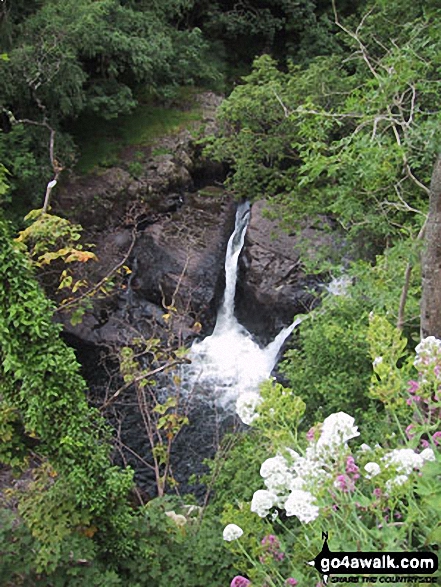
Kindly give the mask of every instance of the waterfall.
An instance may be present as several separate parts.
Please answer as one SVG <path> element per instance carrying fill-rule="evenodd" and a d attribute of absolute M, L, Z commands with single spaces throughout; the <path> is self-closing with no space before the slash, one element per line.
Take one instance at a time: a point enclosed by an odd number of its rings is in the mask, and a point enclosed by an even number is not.
<path fill-rule="evenodd" d="M 225 281 L 226 281 L 223 301 L 219 311 L 214 332 L 232 324 L 237 322 L 234 316 L 234 302 L 235 298 L 239 255 L 244 245 L 245 235 L 249 223 L 250 211 L 250 206 L 247 202 L 239 205 L 236 213 L 235 228 L 228 242 L 225 261 Z"/>
<path fill-rule="evenodd" d="M 182 378 L 189 391 L 208 395 L 207 399 L 225 409 L 232 407 L 240 395 L 249 392 L 256 392 L 260 383 L 269 377 L 276 363 L 279 352 L 284 342 L 301 320 L 297 318 L 293 323 L 281 330 L 274 340 L 262 349 L 253 338 L 250 332 L 239 323 L 234 314 L 234 302 L 237 282 L 238 260 L 243 247 L 250 216 L 250 205 L 245 203 L 238 206 L 236 214 L 235 228 L 228 242 L 225 263 L 225 290 L 213 333 L 204 339 L 193 343 L 188 357 L 191 361 L 190 365 L 184 366 Z"/>

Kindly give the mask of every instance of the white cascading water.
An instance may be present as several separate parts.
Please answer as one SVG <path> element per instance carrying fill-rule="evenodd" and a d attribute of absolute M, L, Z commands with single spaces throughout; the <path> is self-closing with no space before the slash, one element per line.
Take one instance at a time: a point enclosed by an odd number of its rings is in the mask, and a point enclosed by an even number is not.
<path fill-rule="evenodd" d="M 250 205 L 246 203 L 239 205 L 236 214 L 235 229 L 228 242 L 225 263 L 225 273 L 226 283 L 223 301 L 218 313 L 216 324 L 213 333 L 201 341 L 194 342 L 188 356 L 192 363 L 184 368 L 183 379 L 193 389 L 201 387 L 208 395 L 207 399 L 213 400 L 220 407 L 226 409 L 232 406 L 240 395 L 247 392 L 256 392 L 260 383 L 269 377 L 277 360 L 278 354 L 284 342 L 301 320 L 297 318 L 292 324 L 281 330 L 271 343 L 262 349 L 253 339 L 251 335 L 237 320 L 234 314 L 234 303 L 237 279 L 238 259 L 243 246 L 250 215 Z"/>

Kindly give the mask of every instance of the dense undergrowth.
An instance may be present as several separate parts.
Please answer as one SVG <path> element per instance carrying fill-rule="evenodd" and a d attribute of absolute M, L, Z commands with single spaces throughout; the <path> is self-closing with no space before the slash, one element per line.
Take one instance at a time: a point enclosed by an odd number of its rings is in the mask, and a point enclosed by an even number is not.
<path fill-rule="evenodd" d="M 119 163 L 121 151 L 127 146 L 142 147 L 150 146 L 154 140 L 160 137 L 182 129 L 201 119 L 201 110 L 191 102 L 192 107 L 188 109 L 167 107 L 161 107 L 151 102 L 146 104 L 140 104 L 129 114 L 110 120 L 100 120 L 93 116 L 85 116 L 76 121 L 72 133 L 77 139 L 80 154 L 75 169 L 80 173 L 84 174 L 100 167 L 111 167 Z M 181 92 L 179 103 L 188 102 L 192 95 L 187 92 Z M 139 158 L 133 162 L 142 165 L 143 153 L 139 151 Z"/>

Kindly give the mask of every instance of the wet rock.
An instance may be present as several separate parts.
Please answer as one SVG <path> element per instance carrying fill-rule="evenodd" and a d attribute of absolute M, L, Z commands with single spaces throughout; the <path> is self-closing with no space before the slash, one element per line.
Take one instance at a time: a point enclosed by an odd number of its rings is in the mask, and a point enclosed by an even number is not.
<path fill-rule="evenodd" d="M 230 198 L 225 195 L 214 199 L 195 194 L 186 194 L 184 205 L 178 210 L 149 227 L 139 236 L 134 254 L 137 259 L 137 270 L 131 285 L 136 291 L 137 295 L 162 307 L 173 306 L 179 314 L 190 314 L 196 322 L 212 323 L 223 287 L 223 266 L 227 242 L 234 225 L 234 206 Z"/>
<path fill-rule="evenodd" d="M 173 211 L 156 215 L 153 222 L 151 216 L 147 215 L 130 228 L 119 228 L 96 234 L 94 251 L 99 259 L 99 263 L 89 265 L 87 278 L 90 283 L 97 283 L 114 267 L 125 259 L 124 265 L 131 268 L 121 287 L 117 287 L 108 298 L 95 300 L 92 308 L 86 312 L 80 323 L 72 325 L 69 314 L 62 314 L 62 319 L 65 331 L 86 343 L 115 348 L 129 343 L 138 332 L 147 338 L 151 336 L 168 337 L 172 334 L 180 344 L 191 341 L 201 330 L 201 323 L 206 330 L 213 326 L 218 305 L 224 289 L 224 260 L 228 239 L 234 227 L 235 206 L 231 198 L 222 191 L 208 197 L 197 194 L 169 195 L 162 204 Z M 171 314 L 167 323 L 163 318 L 164 314 Z"/>
<path fill-rule="evenodd" d="M 264 217 L 265 202 L 260 201 L 253 204 L 251 211 L 251 217 L 245 241 L 245 245 L 240 262 L 238 291 L 236 297 L 236 311 L 239 321 L 249 330 L 266 343 L 284 326 L 290 323 L 297 314 L 306 313 L 315 302 L 315 296 L 311 291 L 317 284 L 317 278 L 305 274 L 301 259 L 300 243 L 312 252 L 319 246 L 325 246 L 330 250 L 338 246 L 335 233 L 306 226 L 296 234 L 290 234 L 281 230 L 276 222 Z"/>

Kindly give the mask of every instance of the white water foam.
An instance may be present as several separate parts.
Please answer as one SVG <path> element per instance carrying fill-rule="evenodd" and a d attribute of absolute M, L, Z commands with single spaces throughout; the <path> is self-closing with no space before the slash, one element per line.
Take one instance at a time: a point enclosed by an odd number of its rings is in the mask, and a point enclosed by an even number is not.
<path fill-rule="evenodd" d="M 192 363 L 184 367 L 182 377 L 188 387 L 204 390 L 210 400 L 220 407 L 226 409 L 233 407 L 239 395 L 249 392 L 257 392 L 259 384 L 270 376 L 284 341 L 301 321 L 298 317 L 292 324 L 282 329 L 272 342 L 262 349 L 254 340 L 250 332 L 239 323 L 234 315 L 234 302 L 237 278 L 238 260 L 243 246 L 250 215 L 250 205 L 246 203 L 239 206 L 236 215 L 235 229 L 228 242 L 225 264 L 226 283 L 223 301 L 218 313 L 216 324 L 213 333 L 204 339 L 193 343 L 188 357 Z"/>

